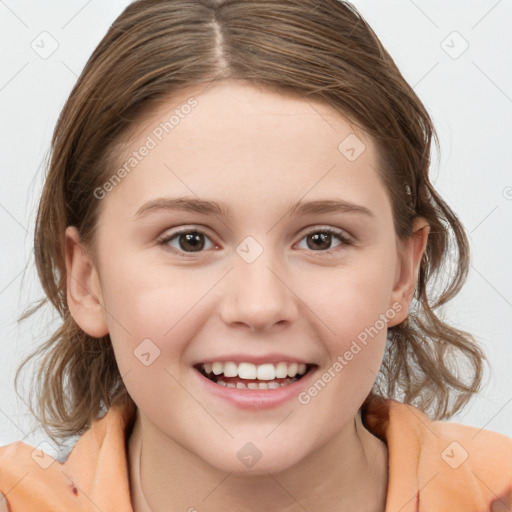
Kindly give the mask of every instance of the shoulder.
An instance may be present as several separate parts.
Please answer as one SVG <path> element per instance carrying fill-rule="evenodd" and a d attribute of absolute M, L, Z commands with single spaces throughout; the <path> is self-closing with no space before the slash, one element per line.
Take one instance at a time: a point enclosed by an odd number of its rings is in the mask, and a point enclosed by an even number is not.
<path fill-rule="evenodd" d="M 429 461 L 432 457 L 430 450 L 435 450 L 435 462 L 441 462 L 454 470 L 465 465 L 474 475 L 478 472 L 492 474 L 494 468 L 499 469 L 500 475 L 512 482 L 512 438 L 500 433 L 490 430 L 447 420 L 430 420 L 427 415 L 410 405 L 405 405 L 409 414 L 414 414 L 415 418 L 412 422 L 422 443 L 423 456 Z"/>
<path fill-rule="evenodd" d="M 20 441 L 0 447 L 0 512 L 25 512 L 29 510 L 50 510 L 54 512 L 62 512 L 72 510 L 130 510 L 130 502 L 126 445 L 126 436 L 133 417 L 133 409 L 127 406 L 120 407 L 116 406 L 111 408 L 103 417 L 95 421 L 88 430 L 81 435 L 64 461 L 60 462 L 50 454 L 45 443 L 32 447 Z"/>
<path fill-rule="evenodd" d="M 12 511 L 9 493 L 18 491 L 23 487 L 22 483 L 25 477 L 35 469 L 36 460 L 32 458 L 34 448 L 20 441 L 0 447 L 0 512 L 8 511 Z"/>
<path fill-rule="evenodd" d="M 491 458 L 495 464 L 503 463 L 503 470 L 512 480 L 512 438 L 500 433 L 448 420 L 432 420 L 419 408 L 390 399 L 381 401 L 369 407 L 366 417 L 370 427 L 378 432 L 379 437 L 384 437 L 388 439 L 399 440 L 401 444 L 421 451 L 436 450 L 442 460 L 452 467 L 467 462 L 478 465 L 487 464 Z"/>
<path fill-rule="evenodd" d="M 443 493 L 450 494 L 460 502 L 465 501 L 488 511 L 512 510 L 512 438 L 500 433 L 451 421 L 427 421 L 423 433 L 424 444 L 421 451 L 422 463 L 425 470 L 435 476 L 437 486 Z"/>
<path fill-rule="evenodd" d="M 0 512 L 9 511 L 14 511 L 14 504 L 21 498 L 26 505 L 35 506 L 52 502 L 51 491 L 55 484 L 62 484 L 64 476 L 57 468 L 60 464 L 51 455 L 40 449 L 19 441 L 0 448 Z M 34 501 L 36 494 L 38 502 Z"/>
<path fill-rule="evenodd" d="M 447 510 L 454 512 L 472 510 L 492 511 L 499 510 L 498 506 L 512 506 L 512 438 L 493 431 L 444 420 L 432 420 L 418 408 L 392 400 L 384 400 L 369 406 L 367 416 L 368 427 L 379 437 L 385 441 L 388 447 L 390 485 L 389 489 L 391 503 L 400 509 L 407 496 L 416 496 L 421 505 L 417 510 L 435 509 L 439 512 Z"/>
<path fill-rule="evenodd" d="M 13 443 L 0 447 L 0 477 L 4 477 L 9 474 L 19 474 L 24 471 L 32 470 L 36 466 L 42 467 L 49 463 L 49 459 L 54 460 L 46 453 L 32 446 L 19 441 Z"/>

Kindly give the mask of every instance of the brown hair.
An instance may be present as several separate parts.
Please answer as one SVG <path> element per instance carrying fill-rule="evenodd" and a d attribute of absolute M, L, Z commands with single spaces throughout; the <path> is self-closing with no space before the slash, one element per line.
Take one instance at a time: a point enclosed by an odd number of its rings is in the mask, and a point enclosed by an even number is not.
<path fill-rule="evenodd" d="M 440 145 L 428 113 L 368 24 L 350 3 L 336 0 L 307 1 L 283 0 L 138 0 L 129 5 L 112 25 L 87 62 L 60 115 L 52 139 L 49 168 L 38 211 L 35 232 L 35 258 L 39 277 L 47 296 L 21 317 L 26 318 L 50 300 L 64 321 L 51 338 L 23 361 L 15 377 L 32 357 L 43 355 L 37 375 L 37 415 L 47 433 L 55 440 L 54 432 L 63 437 L 82 433 L 99 415 L 102 408 L 126 401 L 134 405 L 119 374 L 109 336 L 94 339 L 81 330 L 68 311 L 66 296 L 66 271 L 63 253 L 63 236 L 66 226 L 76 225 L 84 243 L 92 243 L 100 202 L 92 192 L 110 178 L 113 149 L 142 115 L 160 101 L 184 88 L 227 78 L 246 80 L 276 90 L 326 102 L 374 138 L 381 160 L 378 170 L 387 188 L 392 204 L 395 229 L 400 240 L 411 236 L 412 219 L 419 216 L 427 220 L 431 227 L 408 320 L 389 329 L 383 364 L 367 401 L 378 396 L 413 404 L 435 419 L 447 418 L 462 408 L 480 388 L 485 356 L 469 334 L 445 323 L 434 311 L 456 295 L 467 277 L 469 246 L 462 224 L 429 182 L 431 140 Z M 446 273 L 450 255 L 455 260 Z"/>

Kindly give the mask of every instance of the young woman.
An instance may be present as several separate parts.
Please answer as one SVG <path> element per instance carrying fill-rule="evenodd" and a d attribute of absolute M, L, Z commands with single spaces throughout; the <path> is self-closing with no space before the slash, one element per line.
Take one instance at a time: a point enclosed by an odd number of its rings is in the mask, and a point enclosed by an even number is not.
<path fill-rule="evenodd" d="M 337 1 L 250 0 L 138 0 L 118 17 L 91 57 L 63 109 L 53 137 L 51 161 L 40 204 L 35 239 L 36 264 L 48 299 L 62 316 L 62 325 L 36 354 L 43 355 L 38 375 L 37 408 L 43 425 L 53 440 L 81 436 L 63 461 L 19 441 L 0 449 L 0 510 L 106 511 L 382 511 L 503 511 L 512 508 L 512 440 L 498 433 L 444 421 L 462 408 L 479 389 L 484 355 L 471 336 L 440 320 L 435 310 L 459 292 L 468 269 L 468 245 L 463 226 L 428 181 L 430 146 L 435 134 L 429 115 L 367 23 L 350 3 Z M 441 274 L 452 241 L 456 248 L 458 267 L 444 287 L 428 287 Z"/>

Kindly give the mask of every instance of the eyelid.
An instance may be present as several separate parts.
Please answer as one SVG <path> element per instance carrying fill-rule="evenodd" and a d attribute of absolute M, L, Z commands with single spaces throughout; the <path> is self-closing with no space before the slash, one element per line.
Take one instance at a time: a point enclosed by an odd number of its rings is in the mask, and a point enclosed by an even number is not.
<path fill-rule="evenodd" d="M 330 232 L 344 239 L 348 242 L 354 242 L 355 238 L 348 232 L 344 229 L 328 225 L 317 224 L 313 224 L 308 226 L 301 231 L 301 239 L 306 235 L 312 233 L 325 231 Z"/>

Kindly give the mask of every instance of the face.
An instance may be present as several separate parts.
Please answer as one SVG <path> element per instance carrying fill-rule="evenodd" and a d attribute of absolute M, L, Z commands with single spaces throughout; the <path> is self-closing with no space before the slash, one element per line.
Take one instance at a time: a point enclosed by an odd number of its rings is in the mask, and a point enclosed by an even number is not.
<path fill-rule="evenodd" d="M 407 303 L 390 201 L 378 173 L 378 156 L 373 141 L 329 106 L 226 80 L 203 91 L 195 89 L 174 97 L 144 118 L 118 155 L 117 177 L 95 194 L 102 198 L 90 285 L 100 306 L 95 314 L 74 311 L 83 328 L 99 336 L 109 332 L 124 384 L 138 407 L 145 429 L 162 442 L 174 443 L 224 471 L 244 472 L 250 466 L 249 457 L 260 457 L 253 473 L 288 468 L 348 431 L 380 368 L 388 328 L 406 318 Z"/>

